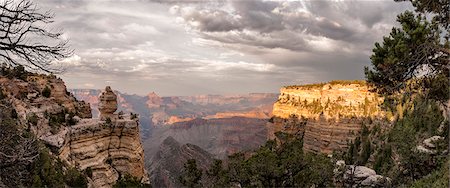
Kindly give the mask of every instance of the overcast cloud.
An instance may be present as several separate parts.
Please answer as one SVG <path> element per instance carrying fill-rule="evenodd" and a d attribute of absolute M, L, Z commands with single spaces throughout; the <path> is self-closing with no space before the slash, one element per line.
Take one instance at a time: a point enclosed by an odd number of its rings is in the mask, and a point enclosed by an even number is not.
<path fill-rule="evenodd" d="M 49 9 L 56 13 L 53 27 L 62 28 L 65 33 L 63 37 L 69 39 L 71 46 L 75 51 L 74 56 L 61 62 L 68 70 L 62 76 L 69 88 L 103 88 L 107 85 L 124 92 L 144 95 L 151 91 L 164 95 L 227 94 L 258 92 L 278 92 L 279 88 L 284 85 L 320 82 L 336 79 L 364 79 L 363 67 L 370 64 L 369 57 L 375 42 L 381 40 L 395 24 L 396 15 L 412 7 L 407 3 L 396 3 L 392 1 L 279 1 L 244 0 L 191 1 L 161 0 L 122 1 L 88 0 L 40 0 L 36 3 L 44 10 Z"/>

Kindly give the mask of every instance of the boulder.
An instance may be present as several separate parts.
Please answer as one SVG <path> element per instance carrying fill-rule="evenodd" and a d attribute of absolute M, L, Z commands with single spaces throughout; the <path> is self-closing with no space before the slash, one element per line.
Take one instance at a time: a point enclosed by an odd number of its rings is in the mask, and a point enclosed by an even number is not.
<path fill-rule="evenodd" d="M 445 139 L 443 137 L 439 136 L 432 136 L 432 137 L 425 139 L 423 142 L 424 145 L 429 148 L 434 148 L 436 147 L 434 143 L 437 141 Z"/>
<path fill-rule="evenodd" d="M 344 187 L 391 187 L 391 180 L 390 178 L 379 175 L 372 169 L 364 166 L 346 165 L 344 160 L 340 160 L 336 162 L 334 171 L 335 181 L 336 185 L 344 185 Z"/>
<path fill-rule="evenodd" d="M 376 175 L 376 172 L 374 170 L 364 166 L 359 166 L 349 165 L 344 175 L 344 179 L 347 179 L 353 177 L 353 179 L 360 180 L 364 180 L 370 176 L 372 176 Z"/>
<path fill-rule="evenodd" d="M 391 183 L 391 182 L 390 178 L 385 177 L 380 175 L 373 175 L 366 178 L 366 179 L 362 181 L 360 185 L 364 186 L 377 187 L 390 187 Z"/>

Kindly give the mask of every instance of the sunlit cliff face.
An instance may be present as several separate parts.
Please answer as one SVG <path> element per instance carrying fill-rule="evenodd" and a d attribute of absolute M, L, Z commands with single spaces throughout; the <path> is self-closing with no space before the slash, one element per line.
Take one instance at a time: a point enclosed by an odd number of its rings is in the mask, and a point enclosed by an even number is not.
<path fill-rule="evenodd" d="M 272 120 L 273 124 L 270 128 L 268 134 L 268 138 L 274 138 L 277 131 L 285 132 L 295 134 L 302 133 L 304 142 L 303 149 L 314 152 L 330 154 L 335 150 L 345 150 L 348 146 L 348 142 L 355 139 L 362 127 L 362 123 L 374 119 L 384 118 L 385 115 L 378 105 L 384 100 L 375 93 L 369 91 L 370 89 L 364 81 L 333 81 L 329 83 L 291 86 L 281 88 L 279 97 L 273 108 L 273 116 Z"/>
<path fill-rule="evenodd" d="M 379 107 L 383 99 L 375 93 L 369 91 L 369 87 L 365 83 L 361 82 L 362 83 L 342 84 L 324 84 L 300 86 L 293 86 L 283 87 L 280 91 L 280 95 L 278 100 L 274 105 L 273 115 L 277 117 L 288 118 L 293 115 L 297 117 L 301 117 L 317 119 L 321 116 L 327 119 L 335 118 L 336 119 L 347 117 L 347 118 L 356 117 L 374 117 L 383 116 L 383 113 Z"/>

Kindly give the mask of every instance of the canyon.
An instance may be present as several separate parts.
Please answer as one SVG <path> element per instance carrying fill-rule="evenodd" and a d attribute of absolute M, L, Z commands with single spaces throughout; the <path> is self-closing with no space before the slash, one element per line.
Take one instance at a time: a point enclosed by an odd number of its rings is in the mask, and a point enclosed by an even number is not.
<path fill-rule="evenodd" d="M 115 114 L 116 104 L 116 99 L 108 87 L 100 98 L 99 105 L 102 112 L 102 119 L 92 118 L 90 104 L 78 100 L 69 92 L 61 79 L 53 75 L 31 74 L 22 79 L 14 78 L 0 77 L 0 89 L 2 94 L 8 100 L 18 117 L 18 122 L 24 127 L 20 129 L 29 129 L 49 150 L 49 154 L 65 163 L 70 167 L 74 167 L 80 171 L 90 171 L 88 178 L 88 185 L 92 187 L 112 187 L 123 175 L 130 175 L 144 183 L 148 183 L 148 176 L 144 166 L 144 154 L 140 139 L 139 123 L 136 116 Z"/>
<path fill-rule="evenodd" d="M 219 95 L 179 96 L 160 97 L 153 91 L 146 96 L 130 95 L 116 91 L 112 92 L 117 96 L 117 109 L 125 114 L 132 112 L 140 114 L 139 119 L 145 128 L 141 135 L 142 143 L 145 153 L 145 168 L 150 171 L 153 186 L 179 186 L 173 177 L 181 172 L 170 170 L 172 165 L 177 165 L 179 169 L 189 156 L 197 159 L 210 158 L 226 159 L 229 155 L 242 151 L 250 152 L 262 145 L 269 139 L 275 139 L 278 131 L 303 135 L 303 149 L 310 152 L 331 154 L 335 151 L 343 151 L 359 135 L 364 121 L 374 121 L 385 116 L 379 105 L 384 99 L 371 91 L 364 81 L 333 81 L 328 83 L 293 86 L 287 86 L 280 89 L 280 94 L 256 94 L 223 96 Z M 99 105 L 101 91 L 95 90 L 73 89 L 74 96 L 90 102 L 94 116 L 101 116 L 102 112 L 96 111 Z M 173 164 L 167 161 L 167 157 L 179 162 Z"/>
<path fill-rule="evenodd" d="M 131 112 L 139 114 L 139 120 L 143 128 L 141 132 L 142 143 L 146 157 L 145 162 L 146 169 L 150 172 L 152 186 L 156 187 L 165 186 L 180 186 L 173 175 L 179 174 L 181 168 L 188 157 L 181 155 L 186 152 L 178 152 L 167 154 L 161 153 L 161 147 L 165 151 L 190 151 L 195 154 L 191 154 L 187 156 L 194 157 L 198 155 L 194 153 L 206 153 L 212 158 L 224 159 L 229 155 L 242 151 L 250 151 L 256 149 L 267 141 L 267 121 L 272 115 L 272 106 L 279 94 L 262 93 L 242 95 L 210 95 L 188 96 L 175 96 L 161 97 L 152 92 L 145 96 L 130 95 L 114 90 L 118 100 L 118 111 L 123 111 L 125 115 Z M 99 116 L 98 107 L 100 91 L 96 90 L 74 89 L 70 90 L 78 99 L 88 101 L 91 105 L 94 116 Z M 171 169 L 172 165 L 166 158 L 181 160 L 176 169 Z M 168 142 L 167 138 L 171 138 L 172 142 Z M 178 144 L 167 144 L 176 142 Z"/>
<path fill-rule="evenodd" d="M 270 118 L 272 113 L 272 107 L 279 94 L 269 93 L 253 93 L 242 95 L 209 95 L 187 96 L 166 96 L 164 97 L 158 96 L 154 91 L 145 96 L 125 94 L 119 91 L 113 91 L 117 94 L 118 100 L 118 107 L 119 111 L 139 113 L 141 122 L 146 128 L 168 125 L 179 122 L 187 121 L 199 118 L 211 119 L 215 118 L 242 117 L 257 118 L 261 119 Z M 95 89 L 71 89 L 70 91 L 77 99 L 85 101 L 90 104 L 93 112 L 93 116 L 97 117 L 99 113 L 97 110 L 100 91 Z"/>

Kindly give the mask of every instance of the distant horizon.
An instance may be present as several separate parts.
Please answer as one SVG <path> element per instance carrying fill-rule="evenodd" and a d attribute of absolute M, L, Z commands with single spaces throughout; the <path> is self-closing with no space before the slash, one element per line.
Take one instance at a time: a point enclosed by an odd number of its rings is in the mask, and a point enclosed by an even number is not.
<path fill-rule="evenodd" d="M 196 96 L 211 95 L 226 96 L 241 95 L 260 94 L 280 94 L 280 92 L 259 92 L 239 93 L 220 94 L 208 93 L 204 93 L 189 95 L 162 95 L 155 91 L 150 91 L 145 94 L 130 93 L 111 87 L 113 91 L 118 91 L 123 94 L 130 95 L 145 96 L 151 94 L 149 93 L 154 93 L 160 97 L 173 97 Z M 361 79 L 359 80 L 331 80 L 323 82 L 308 83 L 300 84 L 289 85 L 281 86 L 279 90 L 284 87 L 297 86 L 309 85 L 316 84 L 325 84 L 330 83 L 336 81 L 366 81 L 365 79 Z M 69 88 L 69 87 L 66 89 L 71 90 L 99 90 L 101 91 L 105 89 L 94 88 Z"/>
<path fill-rule="evenodd" d="M 203 94 L 185 95 L 162 95 L 155 91 L 146 92 L 148 93 L 146 94 L 142 94 L 130 93 L 119 90 L 112 87 L 110 88 L 113 89 L 111 90 L 120 92 L 121 94 L 130 95 L 135 95 L 137 96 L 144 97 L 153 92 L 160 97 L 182 97 L 201 96 L 237 96 L 241 95 L 241 96 L 245 95 L 256 94 L 270 94 L 279 95 L 279 92 L 259 92 L 243 93 L 239 93 L 221 94 Z M 66 88 L 69 90 L 95 90 L 102 91 L 105 89 L 91 88 Z"/>
<path fill-rule="evenodd" d="M 140 1 L 75 1 L 43 0 L 35 3 L 43 11 L 49 10 L 55 14 L 55 19 L 50 28 L 62 29 L 62 39 L 69 39 L 69 44 L 74 51 L 73 56 L 59 62 L 67 71 L 61 76 L 70 88 L 101 88 L 108 85 L 119 90 L 142 95 L 150 88 L 165 96 L 188 96 L 204 94 L 267 93 L 278 92 L 281 87 L 289 85 L 317 83 L 333 80 L 358 80 L 364 78 L 364 66 L 370 66 L 370 56 L 375 43 L 380 41 L 397 25 L 396 17 L 399 13 L 414 9 L 409 2 L 379 1 L 266 1 L 259 0 L 245 1 L 226 1 L 216 0 L 194 1 L 162 1 L 158 0 Z"/>

